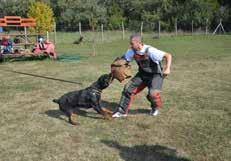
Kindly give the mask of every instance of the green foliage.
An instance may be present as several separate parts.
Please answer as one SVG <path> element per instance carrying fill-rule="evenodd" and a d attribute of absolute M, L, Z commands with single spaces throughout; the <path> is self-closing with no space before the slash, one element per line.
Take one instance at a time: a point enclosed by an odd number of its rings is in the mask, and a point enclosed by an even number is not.
<path fill-rule="evenodd" d="M 193 20 L 194 24 L 194 27 L 205 26 L 206 19 L 208 19 L 210 23 L 214 15 L 214 12 L 217 8 L 217 1 L 215 0 L 189 0 L 182 3 L 180 4 L 178 9 L 177 12 L 176 17 L 178 20 L 180 26 L 187 29 L 191 28 L 191 23 Z"/>
<path fill-rule="evenodd" d="M 115 0 L 113 1 L 112 2 L 111 6 L 108 7 L 108 11 L 107 11 L 109 16 L 108 20 L 108 24 L 110 29 L 119 29 L 121 25 L 121 23 L 125 21 L 125 17 L 124 19 L 122 11 L 120 8 L 119 4 L 115 2 Z"/>
<path fill-rule="evenodd" d="M 32 17 L 36 19 L 36 25 L 35 30 L 40 33 L 43 33 L 47 31 L 52 31 L 54 23 L 54 15 L 52 10 L 49 5 L 45 4 L 47 3 L 39 2 L 33 2 L 29 9 L 28 16 L 28 17 Z"/>
<path fill-rule="evenodd" d="M 95 30 L 103 23 L 105 28 L 114 29 L 119 29 L 123 20 L 126 28 L 128 27 L 131 30 L 139 30 L 141 22 L 144 22 L 144 31 L 151 31 L 156 25 L 159 20 L 161 21 L 161 30 L 170 31 L 174 30 L 174 25 L 177 18 L 179 27 L 185 30 L 190 30 L 192 21 L 194 22 L 194 27 L 197 28 L 204 27 L 207 19 L 210 26 L 210 28 L 215 28 L 221 17 L 228 30 L 231 30 L 231 20 L 230 16 L 231 8 L 231 2 L 228 0 L 131 0 L 67 0 L 41 0 L 50 5 L 54 11 L 58 30 L 73 31 L 78 31 L 78 23 L 81 22 L 82 26 L 82 30 Z M 35 0 L 7 0 L 2 0 L 0 7 L 1 12 L 0 13 L 1 17 L 7 15 L 11 15 L 26 16 L 27 14 L 29 4 Z"/>
<path fill-rule="evenodd" d="M 214 23 L 217 25 L 218 24 L 220 19 L 222 19 L 222 22 L 226 31 L 230 31 L 231 29 L 231 22 L 230 24 L 231 20 L 231 1 L 227 0 L 219 0 L 221 4 L 222 5 L 218 11 L 215 16 L 217 18 L 214 21 Z"/>
<path fill-rule="evenodd" d="M 17 16 L 26 17 L 27 15 L 28 10 L 31 3 L 35 1 L 33 0 L 16 0 L 18 1 L 14 0 L 0 0 L 0 17 L 9 16 Z"/>
<path fill-rule="evenodd" d="M 98 24 L 107 22 L 106 21 L 106 17 L 107 18 L 106 14 L 106 10 L 104 6 L 98 1 L 84 0 L 71 0 L 67 1 L 63 0 L 60 0 L 56 2 L 52 2 L 56 4 L 54 9 L 56 14 L 58 15 L 58 27 L 62 25 L 62 29 L 70 31 L 74 30 L 78 30 L 78 23 L 81 22 L 82 24 L 83 29 L 90 29 L 95 30 Z"/>
<path fill-rule="evenodd" d="M 214 13 L 218 10 L 218 5 L 217 0 L 174 0 L 136 0 L 132 1 L 126 1 L 123 9 L 125 10 L 125 17 L 128 17 L 128 24 L 132 30 L 132 27 L 139 28 L 141 20 L 143 21 L 147 29 L 148 30 L 153 29 L 147 25 L 152 24 L 156 24 L 159 19 L 161 21 L 161 25 L 163 30 L 172 30 L 176 19 L 178 20 L 180 26 L 186 29 L 190 29 L 192 20 L 194 21 L 194 26 L 196 27 L 200 26 L 205 25 L 206 19 L 212 20 Z M 137 26 L 137 21 L 139 23 Z"/>

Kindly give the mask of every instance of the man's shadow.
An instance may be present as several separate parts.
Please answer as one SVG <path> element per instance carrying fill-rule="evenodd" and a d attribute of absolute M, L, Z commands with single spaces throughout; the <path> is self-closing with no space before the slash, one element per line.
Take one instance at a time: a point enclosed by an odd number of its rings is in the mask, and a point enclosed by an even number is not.
<path fill-rule="evenodd" d="M 101 142 L 108 146 L 112 148 L 118 149 L 120 152 L 120 157 L 126 161 L 190 161 L 190 160 L 184 157 L 181 157 L 177 155 L 177 151 L 174 149 L 169 148 L 164 146 L 158 145 L 136 145 L 131 147 L 127 146 L 120 145 L 118 142 L 114 141 L 105 140 L 101 140 Z"/>

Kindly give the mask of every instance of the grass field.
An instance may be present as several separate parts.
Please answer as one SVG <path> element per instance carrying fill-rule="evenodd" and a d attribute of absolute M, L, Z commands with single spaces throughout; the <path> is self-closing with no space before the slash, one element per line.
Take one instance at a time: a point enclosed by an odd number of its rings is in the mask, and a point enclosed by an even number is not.
<path fill-rule="evenodd" d="M 97 41 L 95 46 L 96 56 L 92 58 L 92 46 L 90 41 L 79 45 L 71 44 L 75 39 L 75 34 L 60 34 L 60 38 L 57 45 L 58 54 L 71 54 L 79 56 L 81 60 L 71 61 L 53 61 L 49 60 L 39 61 L 30 61 L 8 62 L 0 64 L 0 111 L 0 161 L 179 161 L 231 161 L 231 57 L 231 36 L 192 36 L 164 37 L 160 39 L 153 39 L 145 34 L 145 42 L 165 51 L 172 53 L 173 57 L 172 74 L 164 81 L 163 94 L 164 105 L 157 117 L 149 116 L 149 105 L 145 97 L 147 91 L 144 91 L 137 96 L 131 108 L 129 117 L 110 121 L 105 120 L 91 109 L 82 111 L 78 119 L 79 125 L 73 126 L 68 123 L 66 118 L 58 109 L 57 105 L 53 103 L 52 99 L 56 98 L 68 91 L 81 89 L 89 85 L 99 76 L 110 71 L 110 64 L 116 56 L 120 56 L 127 48 L 128 40 L 123 40 L 116 34 L 106 38 L 104 43 Z M 115 80 L 112 85 L 104 91 L 102 96 L 104 105 L 113 110 L 117 105 L 124 85 Z M 71 84 L 3 71 L 7 69 L 79 82 L 83 85 Z M 134 74 L 137 67 L 133 61 L 132 66 Z"/>

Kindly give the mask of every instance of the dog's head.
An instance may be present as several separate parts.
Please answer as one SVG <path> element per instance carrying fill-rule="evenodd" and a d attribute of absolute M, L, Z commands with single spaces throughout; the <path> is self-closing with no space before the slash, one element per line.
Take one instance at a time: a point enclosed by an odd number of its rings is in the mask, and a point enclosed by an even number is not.
<path fill-rule="evenodd" d="M 98 78 L 97 82 L 93 83 L 101 90 L 102 90 L 106 88 L 110 85 L 113 80 L 112 74 L 110 73 L 111 74 L 106 74 L 102 75 Z"/>
<path fill-rule="evenodd" d="M 113 79 L 112 74 L 105 74 L 103 75 L 98 78 L 98 82 L 101 90 L 107 88 L 111 83 Z"/>

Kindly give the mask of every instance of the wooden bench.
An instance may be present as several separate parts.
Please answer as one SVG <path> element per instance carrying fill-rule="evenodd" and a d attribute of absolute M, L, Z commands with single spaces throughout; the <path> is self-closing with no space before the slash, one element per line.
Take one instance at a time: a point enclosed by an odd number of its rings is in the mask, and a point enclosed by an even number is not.
<path fill-rule="evenodd" d="M 35 43 L 16 43 L 18 44 L 13 43 L 13 48 L 15 49 L 19 49 L 20 47 L 24 47 L 26 50 L 29 46 L 30 47 L 35 45 Z"/>

